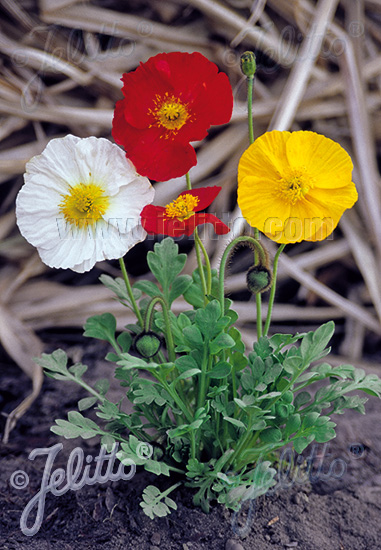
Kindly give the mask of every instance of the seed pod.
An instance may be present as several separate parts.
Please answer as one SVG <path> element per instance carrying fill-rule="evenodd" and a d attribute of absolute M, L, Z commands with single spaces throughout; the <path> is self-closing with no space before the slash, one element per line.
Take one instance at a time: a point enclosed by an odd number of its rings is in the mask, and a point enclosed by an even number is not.
<path fill-rule="evenodd" d="M 248 271 L 246 277 L 247 282 L 247 286 L 249 290 L 252 294 L 256 294 L 261 293 L 267 291 L 271 287 L 272 283 L 272 274 L 270 270 L 266 267 L 262 265 L 257 265 L 251 267 Z"/>
<path fill-rule="evenodd" d="M 158 353 L 161 347 L 162 343 L 160 336 L 152 331 L 143 332 L 136 336 L 134 343 L 135 350 L 144 358 L 148 359 L 152 357 Z"/>
<path fill-rule="evenodd" d="M 249 78 L 253 78 L 255 74 L 256 70 L 256 57 L 254 53 L 250 51 L 246 51 L 241 55 L 240 60 L 241 66 L 241 70 L 245 76 Z"/>

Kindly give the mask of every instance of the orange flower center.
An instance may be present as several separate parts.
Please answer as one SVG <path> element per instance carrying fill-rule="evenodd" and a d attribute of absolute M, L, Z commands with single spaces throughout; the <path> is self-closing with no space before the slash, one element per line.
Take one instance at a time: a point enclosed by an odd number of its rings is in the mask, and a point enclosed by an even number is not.
<path fill-rule="evenodd" d="M 149 114 L 152 114 L 156 120 L 156 124 L 172 132 L 164 134 L 167 140 L 171 135 L 175 135 L 185 123 L 189 120 L 190 116 L 188 105 L 182 102 L 180 99 L 166 93 L 164 97 L 157 95 L 154 101 L 155 105 L 155 109 L 149 109 Z"/>
<path fill-rule="evenodd" d="M 194 210 L 199 202 L 199 198 L 190 194 L 187 194 L 179 197 L 166 206 L 166 216 L 169 218 L 176 218 L 181 221 L 188 219 L 194 215 Z"/>
<path fill-rule="evenodd" d="M 278 192 L 284 200 L 292 204 L 294 204 L 300 200 L 303 199 L 310 189 L 314 187 L 313 179 L 303 170 L 293 170 L 288 174 L 281 179 L 278 188 Z"/>

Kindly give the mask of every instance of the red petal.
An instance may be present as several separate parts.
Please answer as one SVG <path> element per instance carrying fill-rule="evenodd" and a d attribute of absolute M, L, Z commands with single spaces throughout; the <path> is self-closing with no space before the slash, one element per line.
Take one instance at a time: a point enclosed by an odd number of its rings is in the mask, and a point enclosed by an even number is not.
<path fill-rule="evenodd" d="M 189 190 L 182 193 L 178 196 L 188 195 L 187 194 L 195 196 L 199 198 L 199 202 L 195 208 L 194 207 L 194 212 L 198 212 L 208 207 L 214 200 L 217 196 L 221 190 L 221 187 L 217 186 L 210 186 L 212 187 L 207 187 Z"/>
<path fill-rule="evenodd" d="M 179 220 L 175 218 L 168 219 L 165 221 L 164 234 L 173 237 L 179 237 L 184 235 L 188 236 L 192 234 L 196 226 L 195 221 L 193 215 L 192 217 L 186 220 Z"/>
<path fill-rule="evenodd" d="M 116 142 L 124 147 L 127 156 L 131 161 L 140 175 L 145 176 L 155 181 L 166 181 L 173 178 L 182 176 L 188 172 L 192 166 L 196 165 L 197 161 L 196 153 L 191 145 L 187 143 L 181 143 L 163 138 L 160 129 L 155 127 L 141 130 L 135 128 L 124 121 L 123 112 L 118 103 L 114 116 L 112 134 Z"/>
<path fill-rule="evenodd" d="M 219 73 L 212 79 L 205 83 L 204 93 L 199 95 L 199 96 L 193 105 L 193 109 L 199 117 L 203 118 L 207 122 L 207 126 L 223 124 L 228 123 L 232 115 L 233 103 L 233 98 L 232 89 L 228 78 L 225 73 Z"/>
<path fill-rule="evenodd" d="M 166 218 L 165 212 L 165 208 L 152 205 L 146 205 L 141 214 L 142 227 L 150 234 L 159 234 L 174 237 L 179 237 L 183 235 L 189 236 L 193 233 L 196 226 L 208 223 L 212 224 L 216 233 L 220 235 L 228 233 L 230 231 L 229 227 L 215 216 L 207 213 L 196 214 L 188 219 L 182 221 L 175 218 Z"/>
<path fill-rule="evenodd" d="M 163 207 L 151 205 L 146 205 L 143 209 L 141 213 L 141 220 L 143 228 L 150 234 L 165 234 L 164 230 L 165 224 L 165 208 Z"/>
<path fill-rule="evenodd" d="M 194 216 L 196 219 L 196 226 L 201 225 L 206 223 L 210 223 L 212 224 L 217 235 L 227 234 L 230 230 L 230 229 L 227 225 L 220 220 L 215 215 L 207 213 L 199 213 Z"/>

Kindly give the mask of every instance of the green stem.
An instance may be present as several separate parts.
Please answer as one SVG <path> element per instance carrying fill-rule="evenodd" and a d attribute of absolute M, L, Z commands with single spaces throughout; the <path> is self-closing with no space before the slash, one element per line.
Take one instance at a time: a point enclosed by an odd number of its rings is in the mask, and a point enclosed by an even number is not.
<path fill-rule="evenodd" d="M 202 369 L 200 376 L 200 382 L 198 392 L 197 406 L 196 409 L 197 410 L 203 406 L 205 402 L 205 397 L 207 389 L 206 378 L 207 378 L 207 374 L 210 364 L 211 357 L 208 353 L 208 346 L 207 342 L 204 346 L 204 349 L 201 369 Z"/>
<path fill-rule="evenodd" d="M 123 277 L 130 300 L 136 316 L 141 327 L 143 327 L 143 319 L 140 312 L 134 297 L 133 292 L 125 266 L 124 259 L 120 257 L 119 262 Z"/>
<path fill-rule="evenodd" d="M 169 494 L 183 483 L 179 482 L 174 485 L 170 487 L 160 495 L 160 499 L 161 499 Z"/>
<path fill-rule="evenodd" d="M 276 284 L 278 264 L 279 258 L 286 245 L 287 244 L 281 244 L 276 253 L 274 258 L 273 267 L 273 280 L 270 293 L 269 299 L 267 316 L 264 328 L 264 336 L 267 336 L 271 321 L 272 312 L 275 296 L 276 288 Z"/>
<path fill-rule="evenodd" d="M 239 455 L 244 448 L 246 444 L 248 439 L 250 439 L 251 435 L 251 423 L 250 421 L 246 431 L 245 432 L 238 441 L 238 445 L 234 451 L 231 455 L 225 466 L 225 470 L 226 472 L 229 467 Z"/>
<path fill-rule="evenodd" d="M 256 252 L 260 258 L 261 261 L 264 265 L 266 262 L 266 255 L 264 250 L 262 246 L 259 241 L 252 237 L 246 236 L 240 236 L 231 241 L 226 248 L 223 254 L 220 265 L 219 274 L 219 299 L 221 307 L 221 315 L 224 316 L 224 285 L 226 265 L 228 258 L 230 252 L 235 245 L 239 242 L 250 242 L 255 246 Z"/>
<path fill-rule="evenodd" d="M 209 296 L 211 292 L 212 281 L 211 266 L 208 254 L 198 234 L 198 232 L 195 232 L 195 238 L 203 253 L 206 268 L 207 272 L 207 279 L 206 283 L 207 293 Z"/>
<path fill-rule="evenodd" d="M 195 434 L 194 430 L 191 430 L 190 434 L 191 452 L 191 458 L 194 459 L 196 458 L 196 443 Z"/>
<path fill-rule="evenodd" d="M 252 112 L 252 106 L 253 90 L 254 76 L 249 76 L 251 77 L 247 77 L 247 92 L 248 114 L 248 119 L 249 135 L 249 139 L 251 145 L 254 141 L 253 121 Z"/>
<path fill-rule="evenodd" d="M 204 299 L 204 304 L 205 306 L 208 302 L 207 297 L 208 292 L 207 285 L 204 272 L 201 256 L 200 246 L 199 245 L 200 239 L 198 235 L 198 233 L 197 226 L 194 231 L 195 241 L 195 247 L 200 277 L 201 282 L 203 291 Z"/>
<path fill-rule="evenodd" d="M 102 403 L 105 401 L 105 397 L 100 394 L 85 382 L 83 380 L 76 377 L 70 373 L 68 377 L 82 387 L 91 394 L 95 397 Z"/>
<path fill-rule="evenodd" d="M 155 306 L 159 303 L 162 307 L 163 317 L 165 325 L 165 335 L 168 353 L 168 358 L 170 362 L 174 362 L 176 360 L 176 356 L 174 343 L 170 321 L 167 304 L 163 298 L 158 296 L 152 299 L 148 306 L 145 319 L 144 328 L 148 333 L 150 329 Z"/>
<path fill-rule="evenodd" d="M 157 375 L 153 372 L 152 374 L 156 377 L 166 390 L 173 399 L 182 412 L 187 421 L 187 422 L 191 423 L 193 421 L 193 417 L 181 399 L 176 390 L 173 386 L 173 384 L 169 385 L 166 380 Z"/>
<path fill-rule="evenodd" d="M 206 306 L 207 300 L 206 295 L 208 294 L 208 290 L 202 263 L 200 249 L 200 244 L 201 240 L 200 240 L 197 227 L 196 226 L 194 231 L 195 241 L 195 247 L 200 277 L 204 295 L 204 303 Z M 191 190 L 192 188 L 189 172 L 186 174 L 186 178 L 187 190 Z M 205 250 L 204 256 L 206 252 Z"/>
<path fill-rule="evenodd" d="M 248 117 L 248 122 L 249 138 L 250 146 L 254 141 L 253 119 L 252 112 L 253 92 L 254 76 L 247 76 L 247 95 Z M 255 295 L 256 307 L 256 314 L 257 334 L 258 340 L 262 335 L 262 305 L 261 294 L 259 293 Z M 256 228 L 254 228 L 254 237 L 257 241 L 259 238 L 259 230 Z M 255 258 L 255 263 L 257 263 L 257 258 Z"/>

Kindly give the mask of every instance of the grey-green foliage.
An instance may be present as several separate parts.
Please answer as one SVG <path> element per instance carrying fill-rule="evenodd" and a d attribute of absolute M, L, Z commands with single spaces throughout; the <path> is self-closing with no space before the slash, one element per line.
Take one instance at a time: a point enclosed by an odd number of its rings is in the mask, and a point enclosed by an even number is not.
<path fill-rule="evenodd" d="M 67 420 L 57 420 L 52 430 L 65 438 L 101 436 L 101 442 L 109 448 L 115 441 L 120 443 L 118 458 L 133 460 L 139 466 L 158 475 L 169 476 L 173 472 L 182 475 L 185 483 L 194 490 L 194 503 L 208 511 L 213 500 L 237 510 L 242 501 L 263 494 L 273 485 L 278 451 L 290 442 L 299 454 L 313 441 L 324 443 L 335 437 L 335 424 L 330 417 L 350 408 L 363 413 L 366 399 L 352 393 L 360 390 L 369 395 L 381 395 L 381 379 L 349 365 L 333 366 L 323 360 L 329 353 L 329 343 L 334 331 L 334 322 L 326 323 L 314 331 L 296 335 L 280 334 L 260 338 L 247 354 L 239 332 L 233 325 L 237 318 L 230 300 L 225 299 L 222 307 L 215 282 L 207 299 L 197 290 L 200 280 L 197 270 L 191 278 L 180 274 L 186 259 L 172 239 L 164 239 L 147 258 L 158 284 L 143 280 L 133 286 L 143 315 L 150 301 L 160 296 L 168 307 L 182 293 L 194 308 L 177 314 L 168 309 L 169 328 L 161 309 L 154 314 L 151 328 L 167 342 L 170 329 L 174 348 L 171 360 L 162 352 L 150 359 L 137 356 L 133 347 L 133 339 L 143 328 L 133 324 L 117 335 L 115 318 L 109 314 L 91 317 L 85 324 L 85 336 L 107 341 L 114 349 L 106 358 L 116 364 L 115 375 L 123 389 L 118 404 L 107 399 L 108 383 L 103 380 L 91 387 L 82 379 L 87 367 L 79 363 L 69 367 L 65 352 L 58 350 L 37 360 L 49 376 L 59 380 L 76 381 L 91 394 L 78 402 L 79 412 L 71 411 Z M 163 494 L 157 487 L 150 486 L 144 491 L 142 506 L 149 517 L 163 516 L 175 507 L 166 490 Z M 128 305 L 128 297 L 119 281 L 104 276 L 102 281 L 113 291 L 121 302 Z M 140 443 L 152 446 L 151 456 L 142 456 L 137 450 Z M 96 421 L 86 419 L 80 412 L 95 406 Z M 124 413 L 123 398 L 127 398 L 133 407 L 130 414 Z M 189 295 L 193 288 L 196 298 Z"/>

